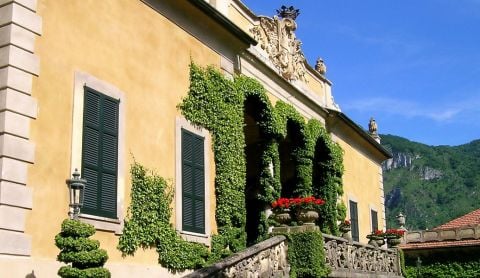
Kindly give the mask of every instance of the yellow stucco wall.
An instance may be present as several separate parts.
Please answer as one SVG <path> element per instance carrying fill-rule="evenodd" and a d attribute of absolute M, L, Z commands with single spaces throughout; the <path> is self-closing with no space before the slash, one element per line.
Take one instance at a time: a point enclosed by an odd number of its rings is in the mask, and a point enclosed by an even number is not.
<path fill-rule="evenodd" d="M 40 0 L 38 4 L 38 13 L 43 19 L 43 35 L 37 39 L 35 52 L 40 58 L 40 77 L 34 79 L 32 96 L 38 101 L 39 110 L 38 118 L 31 123 L 31 140 L 36 144 L 35 164 L 29 167 L 28 186 L 33 188 L 33 209 L 27 217 L 26 233 L 32 235 L 32 257 L 55 259 L 59 251 L 54 245 L 54 236 L 59 232 L 61 221 L 67 217 L 68 200 L 65 179 L 70 177 L 72 130 L 82 127 L 72 126 L 74 71 L 79 70 L 89 74 L 116 87 L 125 94 L 126 107 L 125 128 L 125 170 L 124 215 L 129 204 L 130 180 L 129 170 L 133 155 L 138 162 L 168 179 L 175 180 L 175 118 L 179 115 L 176 106 L 186 94 L 189 86 L 189 64 L 192 58 L 199 65 L 220 65 L 219 55 L 141 1 L 102 0 L 74 1 Z M 111 232 L 98 231 L 94 237 L 101 240 L 101 247 L 107 250 L 110 263 L 125 262 L 157 264 L 158 256 L 154 250 L 146 251 L 139 250 L 134 257 L 123 258 L 117 249 L 118 237 Z M 211 186 L 213 192 L 214 167 L 211 167 Z M 210 219 L 214 223 L 213 213 Z"/>
<path fill-rule="evenodd" d="M 253 26 L 253 25 L 242 13 L 238 11 L 236 7 L 230 5 L 228 11 L 228 18 L 243 30 L 248 33 L 250 33 L 250 31 L 249 31 Z"/>
<path fill-rule="evenodd" d="M 385 229 L 383 219 L 383 206 L 380 197 L 382 193 L 380 179 L 380 165 L 376 163 L 362 152 L 338 137 L 336 140 L 345 152 L 344 155 L 344 164 L 345 170 L 343 178 L 344 192 L 342 199 L 347 206 L 347 219 L 350 219 L 349 200 L 357 202 L 358 210 L 359 234 L 359 241 L 365 243 L 368 241 L 366 237 L 371 231 L 371 223 L 370 210 L 373 209 L 378 212 L 378 227 L 380 230 Z"/>

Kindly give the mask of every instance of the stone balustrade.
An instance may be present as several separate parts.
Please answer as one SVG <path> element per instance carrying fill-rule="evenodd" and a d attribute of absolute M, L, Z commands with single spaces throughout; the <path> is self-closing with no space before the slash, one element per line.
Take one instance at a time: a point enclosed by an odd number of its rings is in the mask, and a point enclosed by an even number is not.
<path fill-rule="evenodd" d="M 213 265 L 196 271 L 183 277 L 195 278 L 208 277 L 220 277 L 224 278 L 233 277 L 256 277 L 260 278 L 275 277 L 289 277 L 290 268 L 287 261 L 287 242 L 285 236 L 279 235 L 263 241 L 229 257 Z"/>
<path fill-rule="evenodd" d="M 323 234 L 324 240 L 324 247 L 326 264 L 330 267 L 331 271 L 329 277 L 375 277 L 382 278 L 391 277 L 393 278 L 402 277 L 401 272 L 400 260 L 397 249 L 385 249 L 350 241 L 346 239 L 334 236 Z M 290 267 L 287 260 L 287 255 L 288 243 L 284 235 L 278 235 L 250 247 L 223 260 L 211 266 L 196 271 L 186 276 L 190 278 L 198 277 L 289 277 Z M 305 230 L 311 230 L 311 227 L 297 228 L 289 226 L 289 232 L 301 232 Z"/>
<path fill-rule="evenodd" d="M 434 230 L 410 231 L 406 233 L 405 238 L 406 243 L 424 242 L 433 241 L 457 240 L 472 239 L 480 239 L 480 224 L 475 226 L 468 226 L 457 228 L 444 229 Z"/>
<path fill-rule="evenodd" d="M 326 262 L 331 269 L 330 277 L 402 277 L 399 257 L 397 249 L 384 249 L 363 244 L 356 242 L 350 242 L 346 239 L 325 234 L 323 234 L 324 240 L 324 246 Z"/>

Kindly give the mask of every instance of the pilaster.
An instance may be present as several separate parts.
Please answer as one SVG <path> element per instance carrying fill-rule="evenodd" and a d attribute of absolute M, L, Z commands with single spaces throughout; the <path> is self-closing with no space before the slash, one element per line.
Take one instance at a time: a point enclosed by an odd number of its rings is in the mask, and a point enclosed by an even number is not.
<path fill-rule="evenodd" d="M 0 243 L 0 254 L 19 256 L 31 256 L 31 236 L 25 233 L 25 225 L 27 212 L 33 208 L 33 190 L 27 185 L 28 175 L 28 166 L 34 163 L 35 145 L 29 138 L 30 134 L 30 121 L 36 119 L 38 109 L 36 100 L 31 96 L 33 77 L 40 74 L 40 65 L 38 56 L 34 52 L 35 38 L 42 34 L 42 19 L 36 12 L 37 0 L 0 0 Z"/>

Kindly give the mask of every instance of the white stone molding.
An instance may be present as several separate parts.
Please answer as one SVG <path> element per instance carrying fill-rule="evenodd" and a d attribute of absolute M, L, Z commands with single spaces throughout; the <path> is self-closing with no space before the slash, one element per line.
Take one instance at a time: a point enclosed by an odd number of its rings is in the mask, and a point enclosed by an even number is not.
<path fill-rule="evenodd" d="M 0 0 L 0 155 L 0 243 L 0 255 L 31 256 L 31 237 L 25 233 L 25 226 L 27 211 L 33 208 L 33 193 L 31 188 L 27 186 L 28 174 L 28 167 L 35 162 L 35 144 L 29 140 L 30 126 L 30 120 L 36 119 L 38 110 L 36 100 L 31 97 L 33 77 L 40 74 L 40 62 L 34 51 L 35 38 L 42 33 L 42 19 L 36 12 L 37 0 Z"/>
<path fill-rule="evenodd" d="M 99 79 L 85 72 L 76 71 L 74 77 L 73 100 L 73 119 L 71 162 L 71 174 L 77 169 L 80 169 L 82 160 L 82 153 L 83 123 L 84 97 L 84 87 L 86 86 L 112 98 L 119 100 L 118 144 L 117 187 L 117 218 L 115 219 L 83 214 L 79 216 L 82 221 L 93 225 L 97 230 L 112 231 L 119 235 L 123 229 L 123 225 L 125 190 L 125 175 L 126 177 L 125 164 L 126 160 L 125 141 L 126 102 L 125 93 L 120 90 L 115 86 L 105 81 Z"/>

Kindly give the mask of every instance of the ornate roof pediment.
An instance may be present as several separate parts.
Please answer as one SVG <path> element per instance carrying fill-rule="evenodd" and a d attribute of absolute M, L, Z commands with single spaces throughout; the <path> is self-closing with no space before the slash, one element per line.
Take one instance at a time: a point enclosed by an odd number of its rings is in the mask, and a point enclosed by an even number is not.
<path fill-rule="evenodd" d="M 298 80 L 306 82 L 306 69 L 305 65 L 306 61 L 305 57 L 301 49 L 301 42 L 296 37 L 294 32 L 297 27 L 295 20 L 299 13 L 299 10 L 295 10 L 293 7 L 287 8 L 283 5 L 281 10 L 277 10 L 278 15 L 274 16 L 273 18 L 262 16 L 259 17 L 259 25 L 255 26 L 250 30 L 262 49 L 268 54 L 270 60 L 284 78 L 290 81 Z"/>

